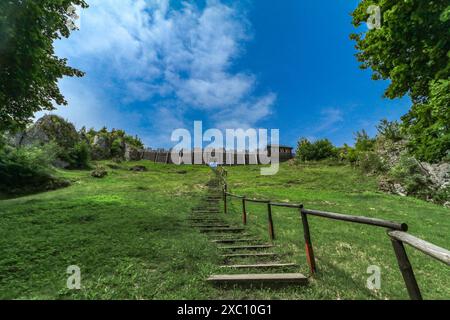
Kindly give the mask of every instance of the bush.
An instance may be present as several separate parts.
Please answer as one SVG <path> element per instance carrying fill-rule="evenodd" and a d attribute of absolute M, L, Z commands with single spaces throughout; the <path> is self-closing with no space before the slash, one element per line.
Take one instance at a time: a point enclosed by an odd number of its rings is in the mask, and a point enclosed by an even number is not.
<path fill-rule="evenodd" d="M 363 131 L 357 132 L 355 134 L 355 150 L 359 152 L 362 152 L 373 151 L 375 145 L 376 139 L 374 139 L 370 138 L 366 131 L 362 130 Z"/>
<path fill-rule="evenodd" d="M 122 139 L 120 138 L 118 138 L 114 140 L 111 146 L 111 154 L 113 158 L 119 158 L 123 157 L 125 152 L 124 148 L 124 144 Z"/>
<path fill-rule="evenodd" d="M 419 163 L 415 158 L 407 156 L 400 157 L 400 159 L 398 164 L 392 168 L 389 172 L 389 176 L 393 178 L 397 182 L 401 184 L 406 190 L 408 195 L 413 195 L 418 196 L 424 198 L 429 198 L 432 194 L 432 190 L 428 187 L 430 184 Z"/>
<path fill-rule="evenodd" d="M 35 192 L 38 191 L 52 190 L 61 187 L 67 186 L 69 182 L 57 179 L 53 175 L 52 162 L 56 159 L 57 149 L 54 144 L 47 144 L 46 146 L 40 147 L 24 147 L 14 148 L 9 146 L 5 146 L 0 149 L 0 191 L 10 194 Z"/>
<path fill-rule="evenodd" d="M 386 119 L 384 119 L 380 121 L 380 122 L 377 126 L 378 133 L 382 136 L 391 141 L 396 142 L 400 141 L 404 139 L 404 136 L 401 131 L 401 127 L 399 123 L 397 121 L 391 122 Z"/>
<path fill-rule="evenodd" d="M 87 169 L 90 167 L 91 153 L 90 147 L 86 141 L 80 141 L 82 142 L 78 142 L 70 152 L 70 167 L 73 169 Z"/>
<path fill-rule="evenodd" d="M 337 150 L 329 140 L 327 139 L 318 140 L 312 143 L 306 138 L 302 138 L 298 143 L 298 147 L 296 152 L 297 154 L 297 158 L 301 161 L 316 161 L 333 158 L 337 158 Z"/>
<path fill-rule="evenodd" d="M 95 178 L 100 178 L 100 179 L 105 177 L 109 174 L 108 173 L 105 168 L 101 167 L 102 166 L 97 166 L 95 170 L 91 172 L 91 176 Z"/>
<path fill-rule="evenodd" d="M 367 174 L 371 174 L 382 173 L 386 171 L 387 169 L 384 163 L 380 157 L 374 152 L 370 151 L 366 152 L 362 152 L 358 154 L 358 162 L 359 166 L 363 172 Z"/>

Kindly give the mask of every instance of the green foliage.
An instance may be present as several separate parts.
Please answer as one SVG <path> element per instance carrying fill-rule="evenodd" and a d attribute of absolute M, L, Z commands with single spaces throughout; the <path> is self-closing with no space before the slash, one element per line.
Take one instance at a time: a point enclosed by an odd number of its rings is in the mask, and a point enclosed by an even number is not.
<path fill-rule="evenodd" d="M 137 135 L 134 137 L 127 135 L 123 137 L 126 143 L 138 149 L 142 149 L 145 147 L 142 141 Z"/>
<path fill-rule="evenodd" d="M 318 140 L 312 143 L 307 138 L 301 138 L 298 144 L 297 150 L 296 152 L 298 160 L 303 161 L 317 161 L 332 158 L 337 158 L 338 152 L 331 142 L 327 139 Z"/>
<path fill-rule="evenodd" d="M 114 158 L 119 158 L 123 156 L 124 154 L 124 143 L 122 138 L 116 138 L 113 142 L 111 146 L 111 156 Z"/>
<path fill-rule="evenodd" d="M 371 68 L 373 72 L 373 79 L 390 79 L 390 84 L 385 93 L 385 97 L 398 98 L 408 94 L 414 103 L 410 111 L 402 120 L 406 132 L 411 138 L 410 149 L 414 155 L 420 159 L 430 162 L 438 162 L 446 157 L 450 148 L 450 132 L 449 128 L 450 118 L 450 43 L 449 39 L 450 21 L 450 6 L 447 0 L 426 1 L 420 0 L 362 0 L 353 14 L 353 23 L 357 28 L 370 17 L 366 9 L 371 5 L 377 5 L 381 8 L 382 16 L 382 25 L 380 29 L 375 29 L 364 33 L 354 34 L 350 36 L 356 41 L 357 57 L 364 69 Z"/>
<path fill-rule="evenodd" d="M 70 160 L 71 168 L 74 169 L 88 169 L 90 166 L 91 154 L 91 150 L 89 144 L 85 141 L 79 141 L 70 152 Z"/>
<path fill-rule="evenodd" d="M 402 118 L 410 136 L 409 150 L 420 160 L 430 162 L 437 162 L 449 155 L 450 151 L 450 80 L 433 81 L 430 87 L 430 98 L 428 102 L 415 104 L 407 115 Z"/>
<path fill-rule="evenodd" d="M 408 195 L 413 195 L 418 196 L 423 198 L 427 198 L 431 197 L 432 191 L 428 188 L 429 182 L 420 165 L 418 161 L 414 158 L 408 156 L 404 156 L 400 158 L 399 163 L 389 171 L 389 176 L 402 185 L 405 189 Z"/>
<path fill-rule="evenodd" d="M 58 87 L 58 80 L 65 76 L 83 76 L 82 72 L 67 65 L 67 60 L 58 58 L 55 54 L 53 45 L 54 41 L 63 37 L 69 37 L 71 31 L 68 22 L 70 18 L 68 9 L 71 5 L 88 6 L 83 0 L 28 0 L 24 1 L 0 1 L 0 126 L 1 130 L 15 130 L 26 125 L 37 111 L 54 109 L 54 103 L 61 105 L 67 104 Z"/>
<path fill-rule="evenodd" d="M 401 131 L 401 125 L 396 121 L 391 122 L 386 119 L 382 119 L 378 125 L 377 126 L 378 134 L 389 140 L 393 142 L 397 142 L 402 140 L 405 138 Z"/>
<path fill-rule="evenodd" d="M 41 147 L 36 146 L 15 148 L 8 146 L 0 149 L 0 191 L 4 193 L 24 193 L 47 190 L 54 189 L 68 184 L 53 177 L 52 163 L 56 158 L 58 147 L 54 144 L 48 144 Z"/>
<path fill-rule="evenodd" d="M 102 166 L 100 166 L 98 165 L 95 169 L 95 170 L 91 172 L 91 175 L 92 177 L 101 179 L 107 176 L 108 174 L 107 170 Z"/>
<path fill-rule="evenodd" d="M 355 150 L 358 152 L 362 152 L 373 151 L 375 145 L 376 139 L 370 138 L 366 131 L 363 129 L 362 131 L 358 132 L 355 133 Z"/>
<path fill-rule="evenodd" d="M 448 17 L 449 5 L 448 0 L 425 1 L 421 0 L 362 0 L 353 14 L 353 24 L 357 27 L 368 20 L 369 16 L 367 10 L 370 5 L 376 5 L 381 8 L 382 18 L 381 28 L 355 34 L 350 37 L 356 41 L 356 47 L 358 51 L 357 58 L 362 63 L 361 67 L 365 69 L 372 68 L 374 79 L 387 79 L 391 81 L 385 95 L 390 98 L 396 98 L 409 94 L 415 103 L 421 101 L 429 96 L 429 85 L 431 81 L 439 79 L 447 79 L 450 75 L 450 66 L 448 53 L 450 49 L 449 35 L 450 23 Z"/>
<path fill-rule="evenodd" d="M 351 147 L 346 144 L 344 144 L 344 146 L 340 148 L 338 148 L 338 158 L 340 161 L 347 162 L 353 164 L 357 162 L 358 160 L 358 153 L 355 149 Z"/>
<path fill-rule="evenodd" d="M 386 167 L 383 161 L 382 160 L 375 152 L 371 151 L 368 151 L 364 152 L 359 152 L 358 155 L 358 164 L 362 171 L 367 174 L 376 174 L 381 173 L 386 171 Z"/>

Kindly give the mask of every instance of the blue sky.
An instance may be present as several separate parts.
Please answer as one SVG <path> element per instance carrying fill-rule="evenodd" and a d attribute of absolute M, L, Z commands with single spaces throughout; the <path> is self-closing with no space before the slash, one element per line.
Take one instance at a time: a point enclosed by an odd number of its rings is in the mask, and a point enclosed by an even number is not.
<path fill-rule="evenodd" d="M 74 122 L 77 126 L 119 128 L 140 136 L 148 147 L 169 147 L 175 144 L 170 141 L 172 130 L 180 128 L 193 129 L 194 120 L 202 120 L 205 128 L 233 129 L 242 128 L 255 128 L 280 129 L 281 143 L 294 146 L 300 136 L 316 139 L 327 137 L 338 145 L 353 142 L 353 132 L 365 128 L 371 135 L 376 132 L 375 125 L 382 118 L 397 119 L 408 111 L 409 100 L 383 100 L 382 95 L 387 83 L 370 79 L 370 71 L 360 70 L 356 61 L 354 44 L 348 37 L 354 31 L 349 13 L 358 5 L 356 0 L 335 1 L 329 0 L 247 0 L 243 1 L 215 0 L 204 1 L 154 0 L 89 0 L 90 8 L 81 13 L 79 30 L 69 38 L 55 43 L 57 55 L 68 58 L 70 64 L 86 72 L 85 78 L 65 79 L 60 82 L 61 89 L 69 102 L 69 107 L 59 107 L 56 113 Z"/>

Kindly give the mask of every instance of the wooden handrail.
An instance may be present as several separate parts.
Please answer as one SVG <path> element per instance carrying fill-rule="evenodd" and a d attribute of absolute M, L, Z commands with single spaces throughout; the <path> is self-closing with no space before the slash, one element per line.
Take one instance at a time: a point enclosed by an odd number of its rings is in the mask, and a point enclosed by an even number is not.
<path fill-rule="evenodd" d="M 310 210 L 302 209 L 302 212 L 308 215 L 317 216 L 331 219 L 336 220 L 356 223 L 387 228 L 396 230 L 407 231 L 408 227 L 406 223 L 400 223 L 379 219 L 375 218 L 371 218 L 362 216 L 358 216 L 342 214 L 327 212 L 314 210 Z"/>
<path fill-rule="evenodd" d="M 388 234 L 390 237 L 400 241 L 409 245 L 429 256 L 450 266 L 450 251 L 423 240 L 412 235 L 404 232 L 398 231 L 389 231 Z"/>
<path fill-rule="evenodd" d="M 408 227 L 407 223 L 401 223 L 375 218 L 343 214 L 314 210 L 305 209 L 302 204 L 275 202 L 269 200 L 253 199 L 234 194 L 228 192 L 225 176 L 227 172 L 223 168 L 220 173 L 221 183 L 223 183 L 224 199 L 224 211 L 227 212 L 227 196 L 235 198 L 242 199 L 243 211 L 243 222 L 247 225 L 247 213 L 245 203 L 247 202 L 267 204 L 269 225 L 269 233 L 271 240 L 275 239 L 274 229 L 272 217 L 272 206 L 299 209 L 302 222 L 305 240 L 305 245 L 308 263 L 312 274 L 316 273 L 316 267 L 308 220 L 308 215 L 331 219 L 335 220 L 381 227 L 389 229 L 388 234 L 391 240 L 400 270 L 404 279 L 407 290 L 411 299 L 416 300 L 422 300 L 422 296 L 414 274 L 413 269 L 403 245 L 405 243 L 429 256 L 450 266 L 450 251 L 430 243 L 407 233 Z"/>

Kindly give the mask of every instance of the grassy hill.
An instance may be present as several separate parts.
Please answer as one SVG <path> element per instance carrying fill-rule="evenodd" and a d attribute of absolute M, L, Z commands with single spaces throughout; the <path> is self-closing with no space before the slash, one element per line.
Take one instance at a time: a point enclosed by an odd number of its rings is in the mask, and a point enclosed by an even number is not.
<path fill-rule="evenodd" d="M 384 230 L 311 217 L 312 235 L 319 272 L 309 287 L 292 287 L 281 289 L 247 289 L 225 290 L 212 287 L 202 280 L 216 271 L 220 261 L 216 248 L 205 237 L 189 226 L 186 217 L 205 190 L 204 184 L 210 179 L 211 171 L 204 167 L 180 167 L 142 162 L 150 171 L 141 173 L 130 172 L 127 168 L 137 163 L 124 164 L 122 168 L 109 171 L 108 177 L 100 180 L 92 178 L 87 171 L 62 171 L 58 173 L 75 182 L 66 189 L 14 199 L 0 201 L 0 227 L 2 231 L 0 263 L 0 299 L 7 299 L 228 299 L 266 298 L 271 299 L 401 299 L 408 297 L 388 238 Z M 361 175 L 350 167 L 315 165 L 292 167 L 284 164 L 276 177 L 259 176 L 259 167 L 234 167 L 229 169 L 229 182 L 232 192 L 262 198 L 284 201 L 301 202 L 310 208 L 376 217 L 409 223 L 411 233 L 446 248 L 450 248 L 450 210 L 415 199 L 388 195 L 377 192 L 376 180 Z M 425 298 L 450 298 L 450 272 L 448 267 L 409 249 L 410 257 Z M 280 250 L 295 252 L 291 259 L 300 264 L 300 271 L 308 272 L 303 247 L 303 240 L 298 212 L 285 209 L 274 209 L 275 229 Z M 265 206 L 249 205 L 249 231 L 259 237 L 267 237 Z M 368 265 L 379 265 L 382 270 L 382 286 L 380 291 L 372 292 L 365 288 Z M 69 265 L 77 265 L 81 268 L 82 291 L 66 290 L 66 270 Z M 227 219 L 240 224 L 240 202 L 233 201 Z"/>

